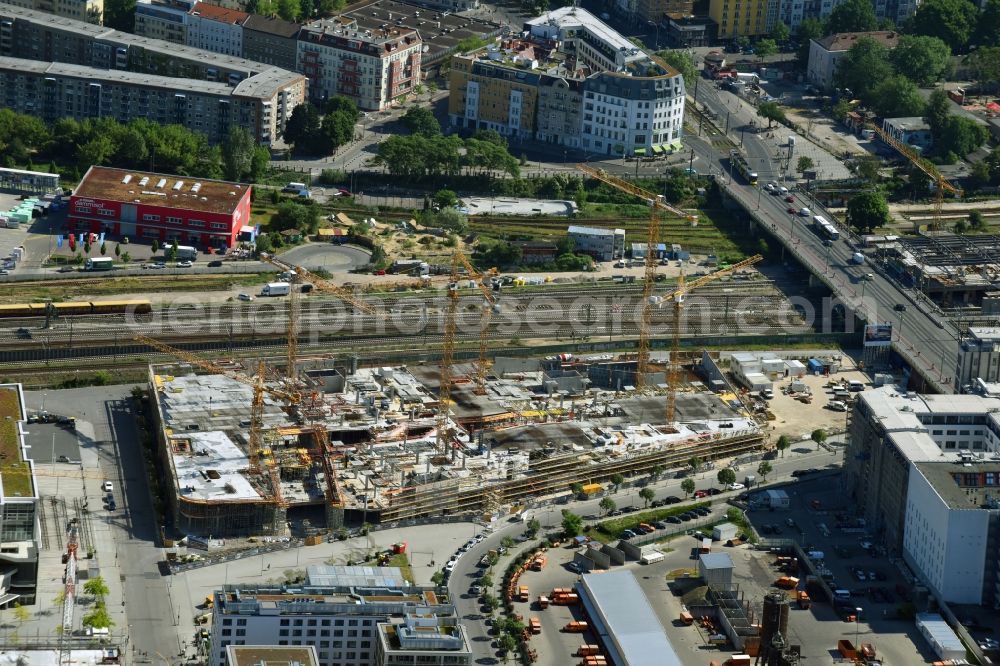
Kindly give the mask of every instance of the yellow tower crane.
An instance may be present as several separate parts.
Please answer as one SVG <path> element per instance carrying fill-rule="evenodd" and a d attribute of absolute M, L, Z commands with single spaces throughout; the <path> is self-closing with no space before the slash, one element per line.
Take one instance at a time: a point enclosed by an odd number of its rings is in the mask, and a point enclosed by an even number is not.
<path fill-rule="evenodd" d="M 305 279 L 309 279 L 315 288 L 334 295 L 343 301 L 368 314 L 377 314 L 377 309 L 364 301 L 355 297 L 351 291 L 323 279 L 304 268 L 298 267 L 278 259 L 273 255 L 266 253 L 260 253 L 260 259 L 292 275 L 288 306 L 287 334 L 286 375 L 290 380 L 296 380 L 297 350 L 298 341 L 300 330 L 300 320 L 301 308 L 299 300 L 301 287 Z"/>
<path fill-rule="evenodd" d="M 763 260 L 761 255 L 754 256 L 686 283 L 683 274 L 681 274 L 677 288 L 663 299 L 673 299 L 673 313 L 671 354 L 668 372 L 668 390 L 666 408 L 666 424 L 674 422 L 676 414 L 676 401 L 677 389 L 680 384 L 680 370 L 681 366 L 679 357 L 680 343 L 680 323 L 682 302 L 687 293 L 694 289 L 714 281 L 726 275 L 753 265 Z"/>
<path fill-rule="evenodd" d="M 263 361 L 259 362 L 256 374 L 252 376 L 246 374 L 201 358 L 191 353 L 150 337 L 135 333 L 133 339 L 162 353 L 173 356 L 210 373 L 223 375 L 253 388 L 253 395 L 251 405 L 250 426 L 248 434 L 248 473 L 257 475 L 260 471 L 260 459 L 264 441 L 263 428 L 264 394 L 268 394 L 291 405 L 299 404 L 303 398 L 297 391 L 286 391 L 265 385 L 266 369 Z M 271 476 L 273 499 L 281 505 L 283 501 L 274 469 L 268 471 Z"/>
<path fill-rule="evenodd" d="M 925 159 L 910 146 L 896 139 L 876 125 L 872 124 L 871 128 L 878 135 L 880 139 L 893 148 L 933 181 L 936 186 L 934 216 L 932 225 L 934 229 L 940 229 L 944 195 L 946 190 L 961 198 L 964 194 L 962 189 L 948 181 L 936 168 L 932 163 Z"/>
<path fill-rule="evenodd" d="M 657 263 L 656 251 L 659 240 L 659 211 L 664 211 L 674 216 L 691 221 L 698 217 L 665 202 L 662 197 L 615 176 L 609 174 L 602 169 L 597 169 L 584 164 L 577 164 L 576 168 L 587 175 L 610 186 L 643 199 L 650 207 L 650 215 L 647 230 L 645 266 L 643 285 L 643 295 L 637 357 L 636 384 L 642 388 L 650 371 L 650 337 L 654 289 Z"/>
<path fill-rule="evenodd" d="M 467 271 L 471 279 L 475 281 L 485 300 L 481 322 L 479 341 L 479 355 L 476 370 L 476 392 L 480 395 L 486 394 L 485 382 L 490 366 L 487 356 L 488 348 L 488 332 L 493 311 L 498 307 L 496 297 L 492 290 L 483 283 L 484 279 L 497 275 L 495 267 L 483 273 L 477 272 L 467 257 L 460 251 L 456 251 L 454 257 Z"/>

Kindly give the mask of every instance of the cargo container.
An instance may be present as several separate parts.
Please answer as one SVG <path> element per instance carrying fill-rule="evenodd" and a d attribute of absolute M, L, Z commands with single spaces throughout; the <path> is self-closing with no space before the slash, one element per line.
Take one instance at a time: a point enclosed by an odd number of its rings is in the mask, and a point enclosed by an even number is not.
<path fill-rule="evenodd" d="M 838 641 L 837 649 L 840 655 L 846 659 L 855 660 L 859 656 L 852 642 L 846 639 L 842 639 Z"/>
<path fill-rule="evenodd" d="M 532 617 L 529 622 L 529 627 L 532 634 L 541 634 L 541 628 L 540 619 L 536 617 Z"/>
<path fill-rule="evenodd" d="M 662 552 L 658 551 L 652 551 L 646 553 L 641 557 L 640 562 L 647 565 L 655 563 L 662 560 L 666 557 Z"/>
<path fill-rule="evenodd" d="M 729 661 L 731 666 L 751 666 L 752 659 L 749 655 L 743 654 L 734 654 Z"/>
<path fill-rule="evenodd" d="M 527 586 L 520 586 L 518 589 L 518 595 L 519 601 L 525 602 L 529 602 L 529 591 Z"/>
<path fill-rule="evenodd" d="M 580 657 L 594 656 L 598 654 L 600 650 L 599 645 L 595 645 L 583 644 L 579 649 L 578 653 Z"/>
<path fill-rule="evenodd" d="M 550 601 L 548 597 L 544 595 L 540 595 L 537 601 L 540 609 L 546 609 L 549 607 Z"/>
<path fill-rule="evenodd" d="M 588 623 L 585 621 L 570 621 L 564 628 L 564 632 L 575 633 L 582 633 L 588 630 Z"/>

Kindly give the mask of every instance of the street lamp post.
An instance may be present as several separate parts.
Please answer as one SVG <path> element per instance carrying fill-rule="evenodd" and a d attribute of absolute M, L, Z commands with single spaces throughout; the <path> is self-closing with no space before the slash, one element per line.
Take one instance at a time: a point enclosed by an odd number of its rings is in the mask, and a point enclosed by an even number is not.
<path fill-rule="evenodd" d="M 857 646 L 859 642 L 860 624 L 860 620 L 863 609 L 860 607 L 856 607 L 855 610 L 856 631 L 856 635 L 855 646 Z"/>

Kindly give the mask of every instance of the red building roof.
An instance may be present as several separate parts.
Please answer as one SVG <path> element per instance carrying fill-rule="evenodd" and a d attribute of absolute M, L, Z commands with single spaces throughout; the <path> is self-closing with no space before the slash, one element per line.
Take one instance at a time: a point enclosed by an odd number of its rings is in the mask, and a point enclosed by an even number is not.
<path fill-rule="evenodd" d="M 194 7 L 190 13 L 208 19 L 230 24 L 242 25 L 250 16 L 248 13 L 211 4 L 199 2 Z"/>
<path fill-rule="evenodd" d="M 73 193 L 74 197 L 159 206 L 221 214 L 232 215 L 246 192 L 250 189 L 250 185 L 221 181 L 96 166 L 92 166 Z"/>

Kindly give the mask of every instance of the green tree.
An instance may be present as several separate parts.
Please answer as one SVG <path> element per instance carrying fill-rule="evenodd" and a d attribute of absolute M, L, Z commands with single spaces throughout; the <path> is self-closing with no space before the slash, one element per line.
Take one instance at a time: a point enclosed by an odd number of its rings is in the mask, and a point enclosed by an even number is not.
<path fill-rule="evenodd" d="M 770 56 L 777 54 L 779 50 L 778 45 L 774 39 L 767 38 L 759 40 L 755 45 L 754 48 L 755 53 L 761 61 Z"/>
<path fill-rule="evenodd" d="M 178 248 L 178 243 L 176 239 L 172 243 L 170 247 L 165 254 L 167 260 L 171 262 L 177 260 Z"/>
<path fill-rule="evenodd" d="M 491 614 L 495 612 L 500 606 L 500 600 L 496 596 L 491 593 L 486 592 L 488 593 L 484 593 L 482 600 L 484 606 L 486 606 Z"/>
<path fill-rule="evenodd" d="M 86 581 L 83 587 L 85 593 L 99 599 L 105 598 L 109 593 L 109 589 L 102 576 L 97 576 Z"/>
<path fill-rule="evenodd" d="M 849 200 L 847 206 L 847 222 L 861 233 L 868 233 L 877 228 L 888 226 L 891 221 L 891 215 L 884 195 L 879 190 L 869 190 L 856 195 Z"/>
<path fill-rule="evenodd" d="M 786 435 L 780 435 L 776 442 L 776 450 L 784 457 L 784 451 L 790 447 L 791 443 L 790 438 Z"/>
<path fill-rule="evenodd" d="M 974 39 L 976 44 L 980 47 L 993 47 L 1000 46 L 1000 0 L 987 0 L 982 12 L 977 20 Z"/>
<path fill-rule="evenodd" d="M 124 264 L 128 264 L 131 260 L 131 257 L 129 252 L 124 252 L 121 256 L 121 260 Z"/>
<path fill-rule="evenodd" d="M 272 217 L 270 226 L 275 231 L 282 231 L 288 229 L 296 229 L 307 235 L 315 234 L 319 227 L 320 217 L 318 208 L 313 205 L 305 205 L 292 201 L 286 201 L 279 205 L 276 212 Z"/>
<path fill-rule="evenodd" d="M 780 45 L 787 42 L 791 34 L 790 28 L 783 22 L 779 20 L 770 34 L 770 38 Z"/>
<path fill-rule="evenodd" d="M 431 577 L 431 581 L 434 585 L 439 586 L 443 584 L 444 580 L 444 573 L 439 570 L 433 573 Z"/>
<path fill-rule="evenodd" d="M 951 113 L 951 102 L 946 93 L 943 89 L 936 89 L 930 94 L 925 111 L 925 118 L 933 136 L 939 136 L 946 125 Z"/>
<path fill-rule="evenodd" d="M 688 464 L 691 468 L 693 472 L 697 472 L 700 468 L 702 463 L 702 459 L 697 456 L 693 456 L 687 460 Z"/>
<path fill-rule="evenodd" d="M 575 496 L 580 496 L 583 492 L 583 483 L 579 482 L 575 482 L 570 485 L 571 492 Z"/>
<path fill-rule="evenodd" d="M 605 496 L 601 499 L 599 503 L 599 507 L 603 514 L 609 514 L 613 512 L 617 507 L 616 502 L 610 497 Z"/>
<path fill-rule="evenodd" d="M 864 32 L 875 31 L 878 27 L 878 22 L 874 9 L 874 4 L 867 0 L 846 0 L 835 7 L 826 20 L 825 29 L 826 34 L 831 34 L 847 32 Z"/>
<path fill-rule="evenodd" d="M 802 20 L 798 28 L 796 33 L 799 45 L 796 55 L 797 61 L 800 68 L 805 68 L 808 62 L 811 40 L 820 38 L 826 34 L 823 22 L 819 19 L 810 17 Z"/>
<path fill-rule="evenodd" d="M 951 55 L 949 47 L 940 38 L 928 36 L 903 35 L 899 38 L 898 45 L 890 51 L 890 61 L 900 75 L 904 76 L 921 86 L 927 86 L 942 78 L 948 71 Z"/>
<path fill-rule="evenodd" d="M 949 117 L 940 134 L 935 136 L 934 151 L 940 155 L 945 156 L 950 154 L 962 158 L 982 146 L 989 139 L 989 132 L 986 127 L 969 118 L 954 115 Z"/>
<path fill-rule="evenodd" d="M 319 133 L 321 126 L 321 117 L 317 108 L 308 102 L 296 106 L 292 112 L 291 116 L 286 124 L 283 136 L 285 141 L 297 147 L 315 138 Z"/>
<path fill-rule="evenodd" d="M 834 79 L 837 86 L 843 88 L 849 88 L 855 96 L 869 104 L 872 99 L 872 92 L 878 84 L 894 74 L 889 59 L 889 49 L 869 37 L 863 37 L 856 42 L 840 60 L 835 72 Z"/>
<path fill-rule="evenodd" d="M 659 464 L 653 466 L 650 472 L 650 481 L 655 482 L 662 476 L 666 469 L 663 465 Z"/>
<path fill-rule="evenodd" d="M 422 106 L 411 106 L 404 115 L 402 120 L 404 124 L 412 134 L 421 134 L 428 137 L 440 135 L 441 131 L 440 124 L 430 109 Z"/>
<path fill-rule="evenodd" d="M 284 21 L 294 22 L 298 19 L 302 11 L 300 0 L 277 0 L 277 13 Z"/>
<path fill-rule="evenodd" d="M 800 156 L 797 162 L 797 170 L 801 173 L 812 170 L 814 166 L 814 162 L 810 157 L 806 156 Z"/>
<path fill-rule="evenodd" d="M 960 235 L 965 233 L 968 229 L 968 225 L 967 221 L 963 219 L 958 219 L 953 225 L 952 229 L 954 233 Z"/>
<path fill-rule="evenodd" d="M 527 534 L 532 537 L 536 535 L 539 531 L 541 527 L 540 521 L 536 518 L 530 518 L 526 525 L 527 530 Z"/>
<path fill-rule="evenodd" d="M 435 192 L 433 199 L 435 204 L 442 208 L 447 208 L 456 206 L 459 202 L 458 195 L 453 190 L 447 189 L 442 189 Z"/>
<path fill-rule="evenodd" d="M 515 543 L 513 538 L 509 536 L 505 536 L 501 541 L 501 544 L 504 548 L 509 549 L 514 547 Z"/>
<path fill-rule="evenodd" d="M 693 90 L 694 83 L 698 75 L 693 58 L 686 52 L 682 50 L 669 49 L 656 52 L 656 55 L 669 65 L 681 73 L 684 79 L 685 85 L 689 87 Z"/>
<path fill-rule="evenodd" d="M 250 167 L 249 180 L 254 183 L 261 182 L 265 177 L 270 164 L 271 156 L 270 149 L 266 146 L 255 146 L 252 156 Z"/>
<path fill-rule="evenodd" d="M 116 257 L 120 257 L 121 255 L 121 249 L 120 244 L 116 243 L 114 249 L 114 253 Z"/>
<path fill-rule="evenodd" d="M 273 249 L 273 245 L 268 234 L 260 234 L 255 241 L 255 250 L 258 255 L 262 253 L 270 253 Z"/>
<path fill-rule="evenodd" d="M 908 78 L 901 76 L 892 76 L 879 83 L 873 90 L 871 105 L 877 114 L 882 117 L 904 117 L 919 116 L 924 112 L 926 105 L 915 83 Z"/>
<path fill-rule="evenodd" d="M 624 477 L 620 473 L 616 473 L 610 476 L 610 480 L 614 487 L 614 492 L 617 493 L 620 487 L 624 481 Z"/>
<path fill-rule="evenodd" d="M 517 647 L 517 639 L 509 633 L 504 633 L 497 639 L 498 647 L 505 655 L 514 651 Z"/>
<path fill-rule="evenodd" d="M 825 430 L 821 429 L 815 429 L 811 434 L 811 439 L 818 444 L 823 444 L 827 439 L 827 434 Z"/>
<path fill-rule="evenodd" d="M 106 254 L 107 250 L 106 244 L 105 242 L 101 242 L 99 249 L 100 254 L 103 256 Z"/>
<path fill-rule="evenodd" d="M 652 488 L 644 487 L 639 492 L 639 497 L 644 500 L 644 508 L 648 506 L 651 501 L 655 498 L 655 492 Z"/>
<path fill-rule="evenodd" d="M 732 468 L 726 467 L 719 470 L 717 474 L 717 479 L 721 486 L 727 487 L 736 482 L 736 473 Z"/>
<path fill-rule="evenodd" d="M 583 523 L 581 516 L 563 508 L 562 513 L 562 527 L 564 535 L 568 537 L 574 537 L 579 535 L 582 531 Z"/>
<path fill-rule="evenodd" d="M 866 155 L 857 162 L 857 172 L 860 177 L 866 181 L 876 183 L 880 179 L 879 171 L 882 165 L 878 157 L 871 155 Z"/>
<path fill-rule="evenodd" d="M 339 110 L 328 114 L 322 120 L 321 132 L 325 140 L 325 152 L 331 153 L 336 151 L 339 147 L 349 143 L 354 137 L 355 121 L 348 111 Z"/>
<path fill-rule="evenodd" d="M 222 149 L 223 170 L 226 179 L 232 181 L 242 181 L 251 171 L 251 166 L 256 145 L 249 131 L 244 127 L 237 125 L 231 125 L 222 143 Z"/>
<path fill-rule="evenodd" d="M 763 102 L 758 106 L 757 115 L 768 120 L 768 128 L 772 126 L 773 121 L 777 121 L 780 123 L 786 123 L 787 119 L 783 110 L 777 102 Z"/>
<path fill-rule="evenodd" d="M 151 250 L 153 255 L 155 255 L 159 252 L 160 246 L 160 242 L 156 239 L 154 239 L 151 244 Z"/>
<path fill-rule="evenodd" d="M 694 480 L 690 478 L 686 478 L 682 480 L 680 486 L 681 490 L 685 493 L 685 497 L 689 496 L 695 491 L 696 485 Z"/>
<path fill-rule="evenodd" d="M 493 576 L 487 572 L 482 575 L 479 580 L 479 585 L 485 589 L 485 590 L 489 590 L 493 586 L 494 582 Z"/>
<path fill-rule="evenodd" d="M 757 471 L 764 481 L 766 482 L 767 475 L 771 473 L 773 470 L 771 463 L 765 460 L 760 463 L 757 468 Z"/>
<path fill-rule="evenodd" d="M 970 0 L 924 0 L 918 7 L 909 24 L 909 33 L 940 38 L 955 53 L 963 52 L 968 48 L 979 10 Z"/>
<path fill-rule="evenodd" d="M 107 628 L 109 629 L 115 625 L 108 612 L 105 604 L 99 601 L 90 612 L 86 613 L 82 619 L 83 626 L 87 628 Z"/>
<path fill-rule="evenodd" d="M 986 228 L 985 221 L 983 215 L 978 211 L 972 211 L 968 217 L 968 223 L 970 228 L 976 231 L 980 231 Z"/>

